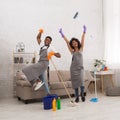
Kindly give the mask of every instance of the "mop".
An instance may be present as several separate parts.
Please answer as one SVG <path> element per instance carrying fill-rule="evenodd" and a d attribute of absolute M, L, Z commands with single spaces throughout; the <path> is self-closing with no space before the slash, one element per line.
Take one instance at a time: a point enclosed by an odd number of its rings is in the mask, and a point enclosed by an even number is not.
<path fill-rule="evenodd" d="M 91 102 L 98 102 L 97 92 L 96 81 L 96 68 L 94 71 L 94 76 L 95 88 L 95 97 L 90 99 Z"/>
<path fill-rule="evenodd" d="M 51 62 L 55 69 L 57 73 L 57 74 L 61 81 L 63 85 L 68 96 L 70 100 L 70 104 L 73 106 L 77 105 L 76 104 L 72 99 L 72 98 L 65 84 L 64 83 L 63 77 L 61 75 L 58 71 L 55 64 L 54 63 L 52 59 L 51 58 Z"/>

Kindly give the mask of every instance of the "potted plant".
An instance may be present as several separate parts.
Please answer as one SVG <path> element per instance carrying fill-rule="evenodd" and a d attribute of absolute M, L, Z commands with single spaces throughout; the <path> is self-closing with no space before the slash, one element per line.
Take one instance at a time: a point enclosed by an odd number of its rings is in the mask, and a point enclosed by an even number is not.
<path fill-rule="evenodd" d="M 95 59 L 94 62 L 94 66 L 97 70 L 98 71 L 107 70 L 106 63 L 106 61 L 105 60 Z"/>

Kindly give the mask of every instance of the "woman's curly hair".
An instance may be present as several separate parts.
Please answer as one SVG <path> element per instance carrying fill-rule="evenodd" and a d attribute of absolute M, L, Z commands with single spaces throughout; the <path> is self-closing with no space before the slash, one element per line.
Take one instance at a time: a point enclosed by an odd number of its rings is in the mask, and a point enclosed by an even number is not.
<path fill-rule="evenodd" d="M 78 49 L 82 48 L 81 47 L 81 44 L 79 40 L 76 38 L 71 38 L 70 42 L 69 43 L 72 49 L 73 48 L 74 49 L 73 45 L 72 47 L 72 42 L 75 41 L 78 43 Z"/>

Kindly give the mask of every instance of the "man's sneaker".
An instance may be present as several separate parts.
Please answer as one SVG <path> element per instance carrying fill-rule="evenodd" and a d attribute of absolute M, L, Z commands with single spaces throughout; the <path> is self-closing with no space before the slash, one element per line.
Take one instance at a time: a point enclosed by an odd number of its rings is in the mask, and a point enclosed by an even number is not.
<path fill-rule="evenodd" d="M 36 81 L 33 85 L 33 88 L 36 87 L 37 83 Z"/>
<path fill-rule="evenodd" d="M 36 91 L 45 83 L 41 81 L 37 83 L 34 89 Z"/>

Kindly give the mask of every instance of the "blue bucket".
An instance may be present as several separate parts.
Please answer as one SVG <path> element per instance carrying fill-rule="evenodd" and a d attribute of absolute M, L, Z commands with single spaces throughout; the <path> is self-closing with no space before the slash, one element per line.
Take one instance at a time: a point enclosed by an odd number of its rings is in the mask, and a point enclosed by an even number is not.
<path fill-rule="evenodd" d="M 45 110 L 52 109 L 52 102 L 55 97 L 57 100 L 58 96 L 55 94 L 51 94 L 53 95 L 49 95 L 43 98 L 43 102 L 44 108 Z"/>

